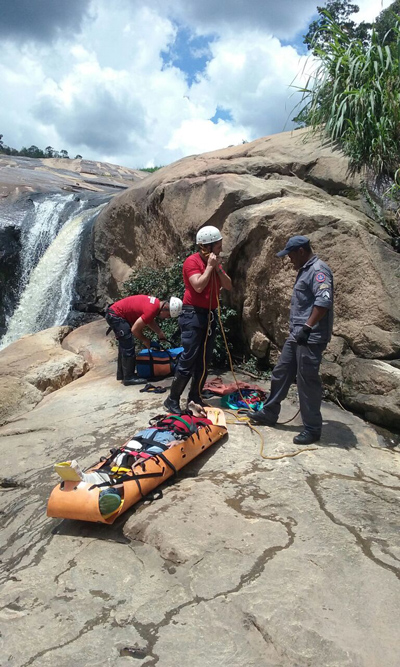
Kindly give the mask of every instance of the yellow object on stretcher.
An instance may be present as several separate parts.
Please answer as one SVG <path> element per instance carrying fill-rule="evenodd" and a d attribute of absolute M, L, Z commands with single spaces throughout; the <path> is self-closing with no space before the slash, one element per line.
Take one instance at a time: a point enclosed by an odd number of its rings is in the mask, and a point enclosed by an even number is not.
<path fill-rule="evenodd" d="M 208 419 L 212 421 L 212 425 L 201 427 L 194 433 L 183 440 L 176 441 L 160 455 L 156 454 L 150 458 L 134 464 L 129 472 L 124 475 L 124 481 L 114 486 L 120 491 L 122 501 L 120 507 L 110 515 L 102 515 L 99 508 L 99 494 L 106 487 L 83 482 L 80 477 L 71 466 L 69 461 L 56 464 L 55 468 L 63 481 L 54 488 L 49 499 L 47 509 L 47 516 L 55 518 L 64 518 L 111 524 L 115 521 L 117 517 L 143 498 L 155 488 L 166 480 L 209 447 L 226 435 L 227 429 L 223 411 L 217 408 L 205 407 Z M 100 462 L 85 472 L 101 472 L 105 462 Z"/>

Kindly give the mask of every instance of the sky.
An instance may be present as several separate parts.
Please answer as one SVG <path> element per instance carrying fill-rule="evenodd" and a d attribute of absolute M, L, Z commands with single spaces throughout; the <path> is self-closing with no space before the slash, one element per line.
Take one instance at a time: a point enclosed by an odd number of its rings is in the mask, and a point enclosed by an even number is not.
<path fill-rule="evenodd" d="M 299 96 L 293 87 L 304 84 L 309 63 L 302 39 L 322 0 L 138 0 L 0 0 L 0 130 L 4 143 L 18 149 L 32 145 L 67 150 L 71 158 L 78 154 L 86 158 L 136 168 L 166 165 L 182 157 L 233 145 L 293 128 L 293 111 Z M 352 19 L 371 21 L 393 0 L 353 0 L 361 9 Z"/>

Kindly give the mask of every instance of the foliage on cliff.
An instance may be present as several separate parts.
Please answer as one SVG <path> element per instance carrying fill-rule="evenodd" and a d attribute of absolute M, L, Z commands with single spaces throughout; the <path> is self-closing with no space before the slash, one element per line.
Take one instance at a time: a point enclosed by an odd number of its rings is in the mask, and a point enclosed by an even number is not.
<path fill-rule="evenodd" d="M 154 269 L 147 267 L 135 271 L 123 285 L 120 296 L 124 297 L 135 294 L 144 294 L 156 296 L 161 300 L 168 300 L 172 295 L 183 299 L 184 287 L 182 273 L 182 268 L 185 257 L 179 257 L 171 266 L 158 269 Z M 237 328 L 237 314 L 235 310 L 221 303 L 221 319 L 230 350 L 234 349 L 233 342 L 238 343 Z M 228 358 L 222 335 L 218 327 L 213 357 L 213 365 L 224 368 L 228 363 Z M 180 334 L 177 319 L 167 319 L 162 322 L 162 327 L 168 339 L 175 345 L 180 345 Z"/>

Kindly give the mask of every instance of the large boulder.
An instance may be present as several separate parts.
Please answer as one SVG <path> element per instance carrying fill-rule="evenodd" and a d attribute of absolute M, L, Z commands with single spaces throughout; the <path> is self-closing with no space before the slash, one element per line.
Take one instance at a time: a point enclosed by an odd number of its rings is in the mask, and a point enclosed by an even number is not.
<path fill-rule="evenodd" d="M 275 257 L 288 237 L 299 233 L 309 236 L 315 250 L 332 268 L 335 281 L 335 337 L 340 339 L 339 346 L 361 359 L 395 360 L 400 358 L 400 256 L 393 248 L 385 231 L 369 214 L 369 210 L 360 193 L 360 178 L 349 174 L 347 158 L 314 140 L 307 142 L 303 130 L 271 136 L 243 145 L 184 159 L 162 169 L 115 198 L 99 216 L 94 231 L 95 256 L 100 266 L 98 292 L 103 301 L 116 298 L 121 284 L 135 267 L 168 265 L 176 256 L 192 249 L 195 233 L 202 224 L 215 224 L 223 231 L 226 269 L 233 279 L 234 289 L 228 297 L 241 316 L 244 339 L 256 356 L 274 362 L 287 334 L 290 299 L 295 275 L 289 262 Z M 348 387 L 337 368 L 329 384 L 345 398 Z M 340 367 L 346 360 L 345 353 L 336 355 L 335 363 Z M 376 366 L 370 365 L 371 372 L 375 373 Z M 393 404 L 393 415 L 399 409 Z M 369 415 L 376 413 L 365 407 Z"/>
<path fill-rule="evenodd" d="M 55 327 L 35 334 L 25 336 L 0 351 L 0 424 L 3 424 L 29 411 L 39 403 L 43 397 L 63 387 L 86 373 L 89 368 L 89 363 L 81 355 L 62 348 L 62 341 L 71 331 L 71 327 Z"/>

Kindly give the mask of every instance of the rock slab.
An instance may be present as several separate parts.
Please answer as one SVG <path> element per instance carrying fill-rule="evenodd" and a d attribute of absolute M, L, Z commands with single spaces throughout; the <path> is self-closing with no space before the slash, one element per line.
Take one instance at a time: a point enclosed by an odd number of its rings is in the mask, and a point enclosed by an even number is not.
<path fill-rule="evenodd" d="M 57 480 L 52 463 L 76 457 L 84 468 L 125 440 L 162 410 L 163 395 L 141 394 L 138 387 L 125 387 L 115 380 L 116 353 L 104 336 L 105 324 L 94 323 L 63 336 L 62 350 L 85 357 L 91 368 L 80 377 L 42 397 L 37 406 L 10 419 L 0 429 L 3 458 L 1 486 L 0 637 L 2 664 L 12 667 L 69 667 L 73 663 L 90 667 L 133 665 L 173 667 L 177 664 L 267 667 L 398 667 L 398 617 L 400 610 L 399 558 L 399 445 L 393 440 L 390 448 L 372 427 L 355 416 L 327 402 L 323 406 L 324 429 L 321 442 L 298 455 L 291 439 L 300 428 L 298 420 L 275 429 L 259 428 L 263 438 L 243 425 L 229 425 L 229 436 L 182 470 L 176 479 L 163 487 L 161 499 L 143 502 L 111 526 L 47 519 L 46 501 Z M 41 333 L 19 342 L 18 354 L 22 365 L 36 346 L 42 350 Z M 282 422 L 291 419 L 298 409 L 294 394 L 283 406 Z M 59 356 L 59 342 L 53 332 L 53 355 Z M 13 364 L 15 376 L 21 371 L 15 354 Z"/>

